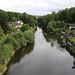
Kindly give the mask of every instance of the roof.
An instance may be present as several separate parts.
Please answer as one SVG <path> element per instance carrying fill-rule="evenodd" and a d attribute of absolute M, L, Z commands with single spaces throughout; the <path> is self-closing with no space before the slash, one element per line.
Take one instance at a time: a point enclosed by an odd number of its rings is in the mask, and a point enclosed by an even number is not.
<path fill-rule="evenodd" d="M 14 26 L 23 25 L 20 23 L 14 22 L 10 23 L 12 22 L 8 22 L 8 25 L 10 25 L 14 24 Z"/>
<path fill-rule="evenodd" d="M 12 25 L 12 23 L 10 22 L 8 22 L 8 25 Z"/>
<path fill-rule="evenodd" d="M 23 24 L 19 23 L 13 22 L 12 24 L 16 25 L 15 26 L 21 25 Z"/>

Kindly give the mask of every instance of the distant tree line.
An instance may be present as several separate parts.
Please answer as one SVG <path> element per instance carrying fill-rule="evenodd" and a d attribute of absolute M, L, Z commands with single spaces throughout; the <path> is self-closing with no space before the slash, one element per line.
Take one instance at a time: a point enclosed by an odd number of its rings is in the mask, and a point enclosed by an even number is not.
<path fill-rule="evenodd" d="M 66 9 L 58 11 L 57 13 L 54 11 L 52 12 L 52 14 L 48 14 L 43 16 L 41 16 L 38 18 L 38 24 L 39 24 L 39 26 L 41 26 L 43 30 L 43 29 L 46 30 L 46 27 L 47 27 L 48 23 L 52 21 L 64 21 L 65 23 L 75 23 L 75 7 L 73 7 L 68 9 L 66 8 Z M 68 24 L 67 25 L 68 25 Z M 68 27 L 68 26 L 67 26 Z"/>
<path fill-rule="evenodd" d="M 29 26 L 33 26 L 32 27 L 36 25 L 37 25 L 36 17 L 31 15 L 28 15 L 28 14 L 24 12 L 25 13 L 13 12 L 9 12 L 8 10 L 8 12 L 1 10 L 0 11 L 0 25 L 2 29 L 3 29 L 5 33 L 9 30 L 9 26 L 8 26 L 7 22 L 13 22 L 17 21 L 22 20 L 24 24 L 29 24 Z"/>

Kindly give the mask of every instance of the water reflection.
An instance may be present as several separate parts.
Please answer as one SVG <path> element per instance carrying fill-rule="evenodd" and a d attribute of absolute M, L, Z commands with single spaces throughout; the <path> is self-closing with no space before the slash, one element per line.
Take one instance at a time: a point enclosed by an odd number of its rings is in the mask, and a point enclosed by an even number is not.
<path fill-rule="evenodd" d="M 74 60 L 72 69 L 75 69 L 75 57 Z"/>
<path fill-rule="evenodd" d="M 57 43 L 60 44 L 59 36 L 51 35 L 53 34 L 48 34 L 43 31 L 44 32 L 42 32 L 44 37 L 48 43 L 50 42 L 51 43 L 51 47 L 53 47 L 55 44 L 56 39 L 57 41 Z M 74 54 L 70 51 L 68 50 L 70 49 L 67 49 L 68 53 L 72 56 L 73 56 L 74 59 L 72 69 L 75 69 L 75 58 Z M 58 50 L 62 51 L 63 53 L 65 51 L 65 47 L 64 50 L 61 46 L 57 46 Z M 53 41 L 54 41 L 54 42 L 53 43 Z"/>
<path fill-rule="evenodd" d="M 35 45 L 29 45 L 23 49 L 16 52 L 16 53 L 13 58 L 12 58 L 10 62 L 11 62 L 9 66 L 8 64 L 8 71 L 4 74 L 7 75 L 75 75 L 74 70 L 75 72 L 75 70 L 72 69 L 73 64 L 73 60 L 74 60 L 72 55 L 69 54 L 66 50 L 66 49 L 61 47 L 57 40 L 58 38 L 58 36 L 50 35 L 47 34 L 43 32 L 42 31 L 40 28 L 37 28 L 37 32 L 35 34 Z"/>
<path fill-rule="evenodd" d="M 44 32 L 42 32 L 47 42 L 51 42 L 49 41 L 54 40 L 54 42 L 57 38 L 58 40 L 58 36 L 55 36 L 51 34 L 47 34 L 47 33 L 43 31 Z"/>
<path fill-rule="evenodd" d="M 56 36 L 52 34 L 48 34 L 46 32 L 43 31 L 42 33 L 43 33 L 43 35 L 47 42 L 51 44 L 51 47 L 54 47 L 55 44 L 58 48 L 60 47 L 61 48 L 61 46 L 59 45 L 60 44 L 59 36 Z M 59 43 L 57 44 L 57 43 Z M 59 47 L 58 46 L 59 46 Z"/>
<path fill-rule="evenodd" d="M 16 51 L 15 55 L 12 57 L 7 66 L 9 68 L 12 64 L 19 63 L 22 58 L 26 56 L 24 55 L 27 55 L 33 51 L 34 49 L 33 50 L 34 46 L 34 42 L 33 44 L 29 44 L 29 45 L 23 48 L 18 50 L 19 51 Z M 4 75 L 8 75 L 8 70 L 3 74 Z"/>

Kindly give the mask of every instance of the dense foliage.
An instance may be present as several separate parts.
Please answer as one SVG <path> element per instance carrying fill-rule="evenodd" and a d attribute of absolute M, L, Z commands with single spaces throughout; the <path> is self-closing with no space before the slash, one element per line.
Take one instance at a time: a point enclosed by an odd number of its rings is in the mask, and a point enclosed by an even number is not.
<path fill-rule="evenodd" d="M 23 21 L 24 24 L 27 24 L 31 27 L 35 27 L 33 26 L 37 25 L 37 21 L 35 16 L 29 15 L 28 14 L 24 12 L 24 13 L 13 12 L 9 12 L 8 10 L 8 12 L 1 10 L 0 11 L 0 25 L 6 34 L 8 30 L 9 32 L 10 30 L 11 29 L 11 30 L 12 32 L 15 28 L 12 29 L 10 28 L 12 27 L 9 27 L 7 23 L 10 22 L 12 22 L 21 21 L 19 20 Z"/>
<path fill-rule="evenodd" d="M 24 37 L 22 32 L 18 32 L 12 35 L 18 42 L 19 42 L 21 46 L 26 46 L 27 41 L 26 41 L 25 37 Z"/>
<path fill-rule="evenodd" d="M 43 30 L 46 30 L 46 28 L 49 22 L 54 21 L 64 21 L 65 23 L 75 23 L 75 7 L 72 7 L 72 8 L 61 10 L 57 12 L 57 13 L 53 11 L 52 14 L 48 14 L 44 16 L 40 16 L 38 19 L 38 23 L 40 27 L 42 27 Z M 68 24 L 66 25 L 68 28 Z"/>
<path fill-rule="evenodd" d="M 9 28 L 7 24 L 7 15 L 5 11 L 0 11 L 0 25 L 6 34 L 7 30 L 9 30 Z"/>
<path fill-rule="evenodd" d="M 4 34 L 4 32 L 2 28 L 1 27 L 0 25 L 0 40 Z"/>
<path fill-rule="evenodd" d="M 34 33 L 30 30 L 28 30 L 24 32 L 24 36 L 26 39 L 28 44 L 29 43 L 33 43 L 34 37 Z"/>
<path fill-rule="evenodd" d="M 24 12 L 24 13 L 11 12 L 7 12 L 2 10 L 0 10 L 0 72 L 3 72 L 5 67 L 6 67 L 6 63 L 11 56 L 13 56 L 16 50 L 27 45 L 27 43 L 31 43 L 30 44 L 34 42 L 34 33 L 36 29 L 37 21 L 35 16 L 28 15 L 28 14 Z M 9 26 L 8 27 L 8 22 L 14 22 L 21 21 L 19 20 L 23 21 L 23 23 L 22 27 L 17 29 L 13 24 Z"/>
<path fill-rule="evenodd" d="M 13 24 L 9 26 L 9 29 L 8 33 L 10 30 L 10 33 L 16 31 L 16 26 L 15 28 L 14 24 Z"/>
<path fill-rule="evenodd" d="M 49 22 L 46 28 L 46 32 L 51 33 L 49 32 L 57 33 L 55 32 L 60 32 L 61 30 L 65 31 L 66 27 L 66 25 L 64 21 L 53 21 Z"/>
<path fill-rule="evenodd" d="M 23 32 L 27 30 L 29 30 L 29 28 L 30 28 L 28 24 L 23 24 L 21 28 L 22 33 Z"/>
<path fill-rule="evenodd" d="M 13 55 L 17 49 L 18 49 L 27 45 L 27 43 L 31 43 L 30 44 L 34 42 L 34 32 L 30 31 L 32 30 L 28 30 L 24 32 L 24 33 L 20 31 L 15 33 L 11 35 L 9 34 L 3 35 L 0 41 L 0 72 L 4 71 L 3 70 L 3 66 L 6 65 L 6 61 L 12 56 L 13 56 Z"/>

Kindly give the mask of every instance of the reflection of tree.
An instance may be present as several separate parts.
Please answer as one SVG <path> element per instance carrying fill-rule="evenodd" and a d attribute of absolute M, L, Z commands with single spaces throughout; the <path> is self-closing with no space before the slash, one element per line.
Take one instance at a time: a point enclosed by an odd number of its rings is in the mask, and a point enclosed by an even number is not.
<path fill-rule="evenodd" d="M 60 44 L 60 37 L 55 35 L 49 34 L 47 34 L 47 33 L 43 31 L 44 32 L 42 32 L 44 37 L 46 40 L 46 41 L 51 43 L 51 47 L 55 46 L 54 45 L 54 42 L 53 41 L 57 40 L 58 44 Z M 72 49 L 71 51 L 70 47 L 69 45 L 66 49 L 70 55 L 74 57 L 74 59 L 72 69 L 75 69 L 75 55 L 73 51 L 72 53 Z M 63 48 L 59 47 L 57 48 L 61 48 L 58 50 L 63 51 Z"/>
<path fill-rule="evenodd" d="M 52 43 L 51 41 L 51 47 L 55 46 L 54 45 L 53 41 Z"/>
<path fill-rule="evenodd" d="M 51 35 L 53 34 L 48 34 L 44 32 L 42 32 L 44 37 L 46 40 L 46 41 L 51 43 L 51 47 L 55 46 L 54 45 L 54 42 L 52 41 L 54 41 L 59 38 L 57 37 L 59 36 Z"/>
<path fill-rule="evenodd" d="M 9 67 L 12 63 L 13 64 L 18 63 L 24 56 L 32 52 L 34 47 L 34 42 L 33 44 L 29 44 L 29 45 L 16 51 L 15 55 L 13 56 L 7 66 Z M 3 75 L 7 75 L 7 71 L 8 72 L 7 70 Z"/>
<path fill-rule="evenodd" d="M 11 59 L 9 63 L 8 64 L 9 67 L 10 65 L 20 61 L 24 56 L 28 54 L 33 50 L 34 46 L 34 44 L 29 44 L 29 45 L 21 49 L 19 49 Z"/>
<path fill-rule="evenodd" d="M 75 69 L 75 59 L 74 57 L 73 65 L 72 69 Z"/>

